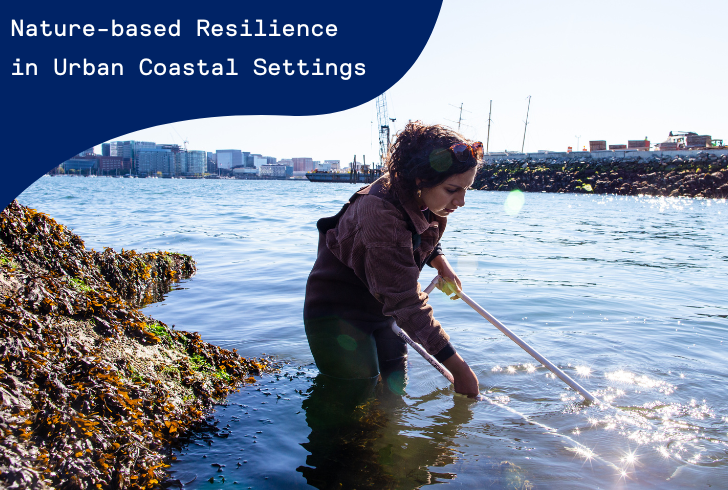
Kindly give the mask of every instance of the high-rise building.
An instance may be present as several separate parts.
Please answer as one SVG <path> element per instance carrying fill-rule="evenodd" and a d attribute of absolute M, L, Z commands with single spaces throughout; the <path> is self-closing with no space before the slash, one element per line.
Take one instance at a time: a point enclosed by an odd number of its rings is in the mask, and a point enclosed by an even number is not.
<path fill-rule="evenodd" d="M 130 140 L 131 141 L 116 141 L 109 143 L 109 156 L 123 157 L 124 165 L 128 168 L 132 168 L 133 172 L 139 173 L 138 167 L 139 163 L 136 154 L 139 150 L 156 148 L 156 143 Z"/>
<path fill-rule="evenodd" d="M 109 156 L 124 157 L 123 150 L 124 146 L 124 142 L 118 141 L 114 141 L 109 143 Z"/>
<path fill-rule="evenodd" d="M 226 150 L 216 150 L 217 158 L 218 168 L 223 169 L 230 169 L 238 167 L 244 166 L 243 157 L 241 150 L 230 149 Z"/>
<path fill-rule="evenodd" d="M 263 165 L 269 164 L 267 158 L 262 156 L 263 155 L 256 154 L 251 156 L 253 159 L 253 165 L 256 169 L 260 169 Z"/>
<path fill-rule="evenodd" d="M 106 157 L 111 156 L 110 151 L 110 143 L 102 143 L 101 147 L 102 155 Z"/>
<path fill-rule="evenodd" d="M 173 156 L 174 164 L 170 176 L 177 176 L 182 175 L 185 171 L 186 160 L 181 156 L 186 152 L 180 145 L 176 144 L 157 144 L 154 146 L 158 149 L 167 149 L 171 151 Z"/>
<path fill-rule="evenodd" d="M 185 174 L 190 175 L 201 176 L 207 173 L 207 153 L 203 151 L 198 151 L 192 150 L 184 153 L 186 162 Z"/>
<path fill-rule="evenodd" d="M 175 174 L 175 159 L 174 155 L 170 149 L 144 148 L 136 152 L 136 157 L 137 173 L 140 175 L 153 175 L 160 173 L 164 176 L 170 176 Z"/>
<path fill-rule="evenodd" d="M 312 158 L 306 157 L 301 157 L 297 158 L 292 158 L 293 164 L 293 168 L 294 172 L 298 171 L 299 172 L 309 172 L 313 170 L 314 166 Z"/>

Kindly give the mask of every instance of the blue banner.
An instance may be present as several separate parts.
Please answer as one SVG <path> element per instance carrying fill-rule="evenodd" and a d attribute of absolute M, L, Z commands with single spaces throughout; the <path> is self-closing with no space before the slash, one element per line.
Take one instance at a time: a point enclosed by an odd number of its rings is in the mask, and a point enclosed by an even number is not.
<path fill-rule="evenodd" d="M 442 0 L 403 0 L 390 2 L 292 1 L 260 2 L 183 2 L 161 1 L 127 1 L 119 3 L 79 2 L 13 2 L 2 8 L 6 32 L 3 44 L 5 92 L 3 113 L 9 128 L 7 141 L 12 150 L 2 162 L 3 183 L 0 204 L 2 208 L 43 174 L 84 149 L 132 131 L 181 120 L 232 115 L 319 115 L 345 110 L 373 99 L 397 82 L 416 61 L 430 37 L 441 7 Z"/>

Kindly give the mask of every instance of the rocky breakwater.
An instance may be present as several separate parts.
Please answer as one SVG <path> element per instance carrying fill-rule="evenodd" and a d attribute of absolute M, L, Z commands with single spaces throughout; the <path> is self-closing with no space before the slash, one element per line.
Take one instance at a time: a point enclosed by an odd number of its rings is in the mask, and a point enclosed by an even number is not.
<path fill-rule="evenodd" d="M 684 159 L 680 158 L 655 157 L 645 160 L 634 158 L 586 159 L 578 161 L 561 159 L 517 160 L 503 160 L 483 166 L 477 175 L 472 188 L 486 190 L 517 190 L 533 192 L 588 193 L 628 195 L 667 196 L 673 197 L 680 196 L 703 198 L 728 198 L 728 159 L 727 155 L 717 156 L 706 152 L 695 158 Z"/>
<path fill-rule="evenodd" d="M 203 422 L 207 409 L 269 366 L 266 360 L 249 360 L 203 341 L 198 334 L 179 331 L 143 314 L 138 308 L 163 296 L 173 282 L 195 273 L 195 263 L 189 256 L 165 252 L 137 254 L 133 251 L 87 250 L 79 237 L 44 214 L 12 202 L 0 215 L 0 487 L 15 488 L 145 488 L 170 485 L 165 469 L 170 457 L 169 448 L 185 433 Z"/>

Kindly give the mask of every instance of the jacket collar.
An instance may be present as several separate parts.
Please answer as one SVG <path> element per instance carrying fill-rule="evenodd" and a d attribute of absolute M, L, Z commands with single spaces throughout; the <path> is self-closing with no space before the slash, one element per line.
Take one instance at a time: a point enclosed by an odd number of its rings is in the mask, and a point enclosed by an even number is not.
<path fill-rule="evenodd" d="M 402 207 L 410 219 L 414 227 L 417 234 L 422 234 L 431 227 L 438 227 L 438 224 L 442 226 L 446 223 L 447 218 L 437 216 L 431 213 L 432 220 L 439 224 L 432 223 L 426 219 L 417 202 L 413 197 L 404 201 L 400 200 Z M 388 173 L 384 175 L 371 184 L 359 190 L 356 194 L 365 195 L 369 194 L 371 190 L 380 188 L 388 179 Z"/>

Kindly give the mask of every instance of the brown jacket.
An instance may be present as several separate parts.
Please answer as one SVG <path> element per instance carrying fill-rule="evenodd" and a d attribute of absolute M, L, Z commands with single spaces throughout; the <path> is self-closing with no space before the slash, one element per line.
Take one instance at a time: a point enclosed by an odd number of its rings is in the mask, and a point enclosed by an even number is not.
<path fill-rule="evenodd" d="M 307 284 L 304 319 L 335 315 L 363 328 L 378 324 L 386 324 L 392 316 L 399 326 L 433 355 L 448 346 L 449 338 L 432 314 L 432 307 L 427 304 L 428 295 L 422 292 L 418 283 L 420 270 L 441 238 L 446 226 L 446 218 L 431 215 L 428 221 L 415 200 L 401 202 L 383 187 L 385 177 L 356 193 L 335 227 L 326 231 L 325 236 L 320 237 L 318 256 Z"/>

